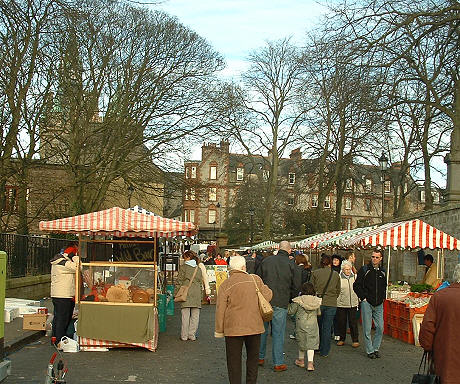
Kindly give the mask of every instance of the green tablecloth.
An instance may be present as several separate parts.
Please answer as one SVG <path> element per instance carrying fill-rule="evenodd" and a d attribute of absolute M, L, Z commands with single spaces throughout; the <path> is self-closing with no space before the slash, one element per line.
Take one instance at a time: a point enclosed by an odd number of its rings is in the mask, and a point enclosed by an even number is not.
<path fill-rule="evenodd" d="M 154 338 L 155 315 L 154 306 L 139 306 L 91 304 L 80 302 L 77 330 L 78 336 L 88 338 L 101 340 L 114 341 L 125 343 L 143 343 Z"/>

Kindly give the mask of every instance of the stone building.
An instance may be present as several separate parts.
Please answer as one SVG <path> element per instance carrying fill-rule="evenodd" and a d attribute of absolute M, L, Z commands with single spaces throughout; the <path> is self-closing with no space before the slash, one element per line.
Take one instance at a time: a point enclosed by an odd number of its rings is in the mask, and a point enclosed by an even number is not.
<path fill-rule="evenodd" d="M 202 159 L 187 161 L 184 166 L 183 220 L 193 222 L 200 228 L 200 239 L 213 240 L 224 226 L 225 221 L 232 209 L 237 190 L 251 177 L 260 177 L 267 179 L 269 175 L 269 162 L 267 157 L 230 153 L 228 141 L 221 141 L 219 145 L 212 143 L 205 143 L 202 147 Z M 395 192 L 399 190 L 392 184 L 399 165 L 395 163 L 385 174 L 385 182 L 382 187 L 381 172 L 377 166 L 356 164 L 348 170 L 349 177 L 345 180 L 345 188 L 342 200 L 342 228 L 347 229 L 380 223 L 382 219 L 382 199 L 384 203 L 385 222 L 393 219 Z M 286 207 L 302 210 L 314 209 L 318 203 L 318 190 L 315 182 L 316 159 L 303 159 L 300 149 L 296 149 L 291 152 L 290 157 L 280 159 L 278 185 L 284 186 L 284 203 Z M 404 185 L 405 201 L 404 213 L 412 213 L 423 209 L 423 196 L 420 192 L 420 188 L 408 174 Z M 337 192 L 334 188 L 324 202 L 324 211 L 335 211 L 337 204 Z M 440 191 L 434 191 L 435 205 L 440 203 Z"/>

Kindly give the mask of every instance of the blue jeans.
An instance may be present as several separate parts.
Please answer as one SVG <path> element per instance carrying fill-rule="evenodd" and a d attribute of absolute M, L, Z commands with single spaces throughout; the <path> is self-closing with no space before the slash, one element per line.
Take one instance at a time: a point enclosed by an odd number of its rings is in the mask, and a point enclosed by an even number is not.
<path fill-rule="evenodd" d="M 287 312 L 287 308 L 273 307 L 274 312 L 273 317 L 271 322 L 272 336 L 272 354 L 273 364 L 276 366 L 284 364 L 284 339 L 286 326 Z M 267 338 L 269 334 L 269 322 L 264 322 L 265 332 L 261 336 L 260 348 L 259 355 L 259 359 L 265 359 Z"/>
<path fill-rule="evenodd" d="M 364 336 L 365 346 L 367 354 L 369 354 L 379 350 L 382 341 L 384 321 L 383 316 L 383 303 L 377 306 L 373 306 L 366 301 L 362 301 L 361 304 L 361 308 L 362 324 Z M 374 339 L 372 341 L 371 334 L 372 320 L 374 321 L 375 329 Z"/>
<path fill-rule="evenodd" d="M 319 319 L 320 343 L 319 350 L 321 356 L 326 356 L 329 354 L 331 346 L 331 332 L 337 308 L 336 307 L 326 306 L 321 305 L 320 309 L 321 311 L 321 315 Z"/>

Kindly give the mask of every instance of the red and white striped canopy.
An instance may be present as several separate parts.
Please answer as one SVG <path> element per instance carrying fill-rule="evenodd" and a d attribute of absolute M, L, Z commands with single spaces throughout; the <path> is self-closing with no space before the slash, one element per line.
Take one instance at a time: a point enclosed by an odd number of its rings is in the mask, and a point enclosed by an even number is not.
<path fill-rule="evenodd" d="M 339 230 L 341 231 L 326 232 L 314 235 L 307 238 L 303 240 L 297 242 L 296 245 L 299 248 L 304 248 L 302 249 L 311 248 L 315 248 L 319 245 L 318 244 L 322 242 L 333 238 L 347 232 L 347 230 Z"/>
<path fill-rule="evenodd" d="M 106 210 L 70 217 L 49 221 L 41 221 L 39 224 L 39 230 L 47 232 L 70 233 L 89 235 L 100 235 L 122 237 L 170 237 L 182 235 L 190 236 L 196 233 L 196 229 L 194 224 L 190 222 L 184 222 L 159 216 L 151 215 L 117 207 L 106 209 Z"/>
<path fill-rule="evenodd" d="M 460 240 L 418 219 L 394 223 L 387 223 L 372 230 L 352 237 L 343 242 L 343 246 L 380 246 L 384 247 L 389 246 L 395 248 L 420 248 L 456 250 L 460 250 Z"/>

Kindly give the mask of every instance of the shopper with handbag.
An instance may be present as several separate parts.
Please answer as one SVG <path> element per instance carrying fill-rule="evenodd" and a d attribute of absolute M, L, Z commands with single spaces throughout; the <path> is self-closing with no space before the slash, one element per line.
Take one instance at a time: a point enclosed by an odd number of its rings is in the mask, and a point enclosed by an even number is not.
<path fill-rule="evenodd" d="M 460 334 L 458 331 L 458 327 L 460 316 L 460 264 L 457 264 L 454 270 L 453 277 L 453 283 L 448 287 L 436 292 L 431 298 L 422 322 L 419 335 L 419 341 L 424 350 L 430 352 L 430 356 L 434 361 L 434 368 L 435 372 L 440 378 L 441 384 L 457 384 L 460 380 L 460 356 L 459 352 L 460 340 Z"/>
<path fill-rule="evenodd" d="M 338 273 L 331 269 L 331 257 L 325 254 L 322 254 L 320 263 L 321 268 L 312 272 L 311 280 L 318 297 L 322 298 L 321 312 L 321 316 L 318 317 L 320 332 L 320 344 L 319 348 L 320 356 L 326 357 L 329 355 L 331 343 L 331 338 L 333 323 L 337 308 L 337 299 L 341 290 L 341 281 Z"/>
<path fill-rule="evenodd" d="M 192 251 L 186 251 L 183 256 L 184 262 L 179 271 L 177 280 L 179 288 L 175 298 L 175 302 L 181 302 L 181 313 L 182 317 L 181 332 L 180 338 L 184 341 L 189 340 L 196 341 L 196 332 L 198 328 L 200 312 L 202 300 L 202 285 L 204 282 L 202 271 L 198 265 L 198 259 L 196 254 Z"/>
<path fill-rule="evenodd" d="M 227 367 L 230 384 L 240 384 L 242 379 L 242 346 L 245 345 L 247 357 L 246 364 L 246 384 L 256 383 L 258 370 L 258 356 L 260 341 L 260 336 L 265 330 L 259 303 L 258 292 L 260 292 L 265 300 L 270 301 L 272 297 L 272 292 L 268 286 L 264 284 L 259 276 L 246 273 L 246 262 L 243 256 L 231 256 L 230 261 L 230 276 L 220 285 L 217 298 L 215 321 L 215 338 L 225 337 L 227 363 Z"/>

